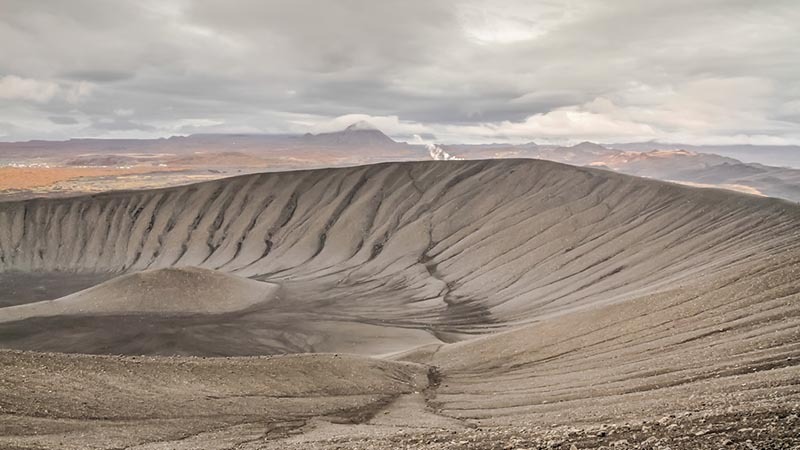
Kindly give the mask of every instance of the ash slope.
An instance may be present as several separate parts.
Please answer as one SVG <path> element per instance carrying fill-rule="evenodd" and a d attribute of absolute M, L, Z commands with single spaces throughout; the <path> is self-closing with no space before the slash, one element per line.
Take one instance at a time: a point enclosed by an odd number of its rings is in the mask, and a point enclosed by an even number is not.
<path fill-rule="evenodd" d="M 713 277 L 755 267 L 770 267 L 771 258 L 797 254 L 800 243 L 800 208 L 786 202 L 712 190 L 695 189 L 601 171 L 533 160 L 394 163 L 349 168 L 261 174 L 168 189 L 73 198 L 0 203 L 0 271 L 63 271 L 127 273 L 181 266 L 194 266 L 280 284 L 282 300 L 268 313 L 185 324 L 192 329 L 191 340 L 219 334 L 221 325 L 237 330 L 233 341 L 209 350 L 209 354 L 226 355 L 327 351 L 370 353 L 397 351 L 423 344 L 454 341 L 587 308 L 611 304 L 695 283 L 699 276 Z M 28 349 L 86 352 L 114 352 L 115 343 L 89 349 L 58 347 L 59 339 L 43 339 L 41 333 L 56 337 L 60 328 L 77 326 L 73 333 L 91 337 L 91 330 L 79 322 L 55 323 L 33 319 L 34 323 L 4 325 L 0 335 L 7 346 Z M 390 346 L 363 346 L 374 338 L 392 341 Z M 193 354 L 197 347 L 176 351 Z M 698 295 L 711 288 L 700 286 Z"/>
<path fill-rule="evenodd" d="M 219 314 L 234 312 L 266 304 L 276 293 L 278 286 L 203 269 L 189 267 L 163 269 L 139 272 L 122 276 L 96 286 L 56 300 L 31 303 L 14 307 L 4 308 L 0 323 L 21 320 L 32 317 L 68 315 L 153 314 L 174 315 Z"/>
<path fill-rule="evenodd" d="M 699 189 L 540 161 L 506 160 L 400 163 L 352 168 L 259 175 L 158 191 L 110 194 L 87 198 L 0 203 L 0 270 L 25 272 L 63 270 L 126 273 L 190 265 L 279 284 L 279 297 L 261 310 L 238 314 L 207 314 L 190 320 L 148 316 L 124 330 L 131 316 L 27 319 L 0 325 L 0 345 L 16 348 L 118 353 L 238 354 L 322 351 L 399 352 L 390 358 L 432 365 L 395 366 L 378 359 L 335 360 L 330 354 L 298 357 L 287 373 L 280 357 L 239 380 L 237 368 L 249 359 L 147 358 L 143 368 L 133 359 L 0 351 L 6 372 L 0 387 L 0 444 L 22 448 L 103 446 L 153 448 L 397 448 L 500 448 L 512 442 L 521 446 L 651 448 L 720 448 L 738 448 L 796 446 L 796 418 L 800 410 L 800 209 L 790 203 L 722 191 Z M 347 389 L 320 390 L 318 374 L 332 369 Z M 125 397 L 108 397 L 115 405 L 97 404 L 105 386 L 124 386 Z M 152 407 L 152 379 L 169 400 L 162 409 Z M 489 431 L 464 444 L 460 437 L 474 423 Z M 95 347 L 97 329 L 113 329 L 119 334 Z M 176 368 L 187 367 L 174 385 L 164 385 Z M 182 409 L 192 401 L 202 409 Z"/>

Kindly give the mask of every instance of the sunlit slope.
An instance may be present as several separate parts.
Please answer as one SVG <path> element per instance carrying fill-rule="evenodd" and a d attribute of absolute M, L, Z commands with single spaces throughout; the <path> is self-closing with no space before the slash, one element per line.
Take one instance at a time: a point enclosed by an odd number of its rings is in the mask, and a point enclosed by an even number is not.
<path fill-rule="evenodd" d="M 571 423 L 583 421 L 616 420 L 657 416 L 665 411 L 753 411 L 777 401 L 788 406 L 800 401 L 800 261 L 798 253 L 745 262 L 711 275 L 699 274 L 693 282 L 677 284 L 669 290 L 628 301 L 561 316 L 483 338 L 444 346 L 420 360 L 441 366 L 445 379 L 436 399 L 437 407 L 450 415 L 467 418 L 489 418 L 500 423 L 525 419 L 540 423 Z"/>

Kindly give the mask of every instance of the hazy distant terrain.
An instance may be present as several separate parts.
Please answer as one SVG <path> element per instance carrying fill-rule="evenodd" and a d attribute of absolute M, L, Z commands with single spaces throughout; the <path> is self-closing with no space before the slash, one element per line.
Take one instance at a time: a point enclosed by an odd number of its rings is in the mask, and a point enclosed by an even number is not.
<path fill-rule="evenodd" d="M 468 159 L 485 158 L 516 158 L 521 157 L 545 159 L 575 165 L 597 167 L 634 175 L 707 187 L 718 187 L 758 195 L 785 198 L 796 202 L 800 201 L 800 169 L 788 167 L 797 162 L 795 155 L 800 154 L 800 148 L 784 148 L 773 149 L 769 147 L 749 148 L 746 155 L 759 161 L 780 161 L 781 167 L 757 163 L 745 163 L 732 157 L 710 152 L 721 149 L 714 147 L 700 147 L 676 145 L 646 144 L 603 145 L 585 142 L 572 146 L 542 146 L 534 144 L 516 145 L 444 146 L 450 154 Z"/>
<path fill-rule="evenodd" d="M 355 125 L 341 132 L 313 135 L 198 135 L 150 140 L 77 139 L 60 142 L 36 141 L 17 143 L 0 143 L 0 198 L 17 199 L 39 196 L 60 196 L 114 190 L 141 189 L 171 186 L 247 173 L 349 165 L 399 160 L 415 160 L 429 158 L 425 146 L 414 146 L 395 142 L 379 131 Z"/>
<path fill-rule="evenodd" d="M 297 135 L 198 135 L 151 140 L 109 140 L 79 139 L 61 142 L 36 141 L 20 143 L 0 143 L 0 196 L 8 199 L 172 186 L 248 173 L 356 165 L 381 162 L 438 159 L 537 158 L 575 165 L 598 167 L 629 174 L 705 187 L 717 187 L 753 194 L 800 201 L 800 170 L 799 147 L 700 147 L 687 145 L 650 143 L 602 145 L 586 142 L 572 146 L 488 144 L 484 145 L 414 145 L 395 141 L 367 124 L 357 123 L 340 132 Z M 726 155 L 740 155 L 750 163 Z"/>
<path fill-rule="evenodd" d="M 794 145 L 764 145 L 760 146 L 752 145 L 709 145 L 669 144 L 654 142 L 645 142 L 643 143 L 617 144 L 609 144 L 610 148 L 625 150 L 641 151 L 662 150 L 687 150 L 699 153 L 716 154 L 737 159 L 747 163 L 758 163 L 773 166 L 800 169 L 800 146 Z"/>

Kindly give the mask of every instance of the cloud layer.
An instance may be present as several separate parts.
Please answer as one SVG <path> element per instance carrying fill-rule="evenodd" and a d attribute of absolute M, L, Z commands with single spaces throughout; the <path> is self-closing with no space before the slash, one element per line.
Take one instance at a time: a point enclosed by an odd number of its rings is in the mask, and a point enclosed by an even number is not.
<path fill-rule="evenodd" d="M 0 0 L 0 140 L 81 137 L 146 137 L 203 132 L 289 132 L 328 131 L 365 118 L 395 137 L 411 139 L 415 134 L 437 142 L 542 141 L 595 140 L 599 141 L 680 140 L 695 143 L 800 143 L 800 13 L 800 4 L 793 0 L 756 2 L 732 0 L 576 2 L 569 0 L 518 1 L 440 0 L 371 1 L 253 0 L 46 1 Z"/>

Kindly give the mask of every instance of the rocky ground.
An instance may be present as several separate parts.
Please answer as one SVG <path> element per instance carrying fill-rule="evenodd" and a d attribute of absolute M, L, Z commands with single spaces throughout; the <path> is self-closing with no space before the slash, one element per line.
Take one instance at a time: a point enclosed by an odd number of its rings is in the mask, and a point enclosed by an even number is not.
<path fill-rule="evenodd" d="M 439 429 L 424 431 L 398 429 L 380 436 L 335 436 L 314 441 L 304 440 L 292 443 L 281 441 L 255 448 L 304 449 L 308 448 L 341 449 L 442 449 L 462 450 L 473 449 L 489 450 L 532 449 L 640 449 L 644 450 L 715 449 L 800 449 L 800 411 L 796 406 L 755 413 L 727 413 L 698 416 L 688 413 L 666 416 L 656 421 L 629 422 L 620 424 L 604 424 L 585 427 L 554 427 L 526 426 L 455 429 Z"/>

